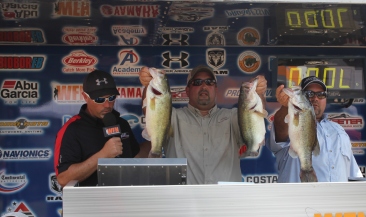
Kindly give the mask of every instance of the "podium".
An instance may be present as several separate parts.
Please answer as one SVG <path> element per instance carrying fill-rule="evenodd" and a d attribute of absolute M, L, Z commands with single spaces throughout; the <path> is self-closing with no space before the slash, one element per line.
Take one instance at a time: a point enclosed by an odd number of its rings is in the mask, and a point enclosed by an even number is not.
<path fill-rule="evenodd" d="M 144 186 L 75 187 L 77 181 L 72 181 L 63 188 L 63 217 L 98 217 L 102 216 L 115 217 L 125 216 L 130 217 L 144 217 L 148 216 L 167 217 L 187 216 L 192 217 L 213 217 L 258 216 L 273 217 L 277 216 L 286 217 L 330 217 L 341 216 L 364 217 L 366 213 L 366 182 L 318 183 L 267 183 L 261 184 L 227 183 L 212 185 L 166 185 Z"/>

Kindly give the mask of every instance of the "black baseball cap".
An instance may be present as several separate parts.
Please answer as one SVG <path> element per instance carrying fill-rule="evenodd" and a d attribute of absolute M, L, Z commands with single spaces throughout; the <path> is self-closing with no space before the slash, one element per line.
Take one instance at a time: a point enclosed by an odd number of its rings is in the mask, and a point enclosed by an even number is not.
<path fill-rule="evenodd" d="M 215 79 L 217 82 L 216 76 L 212 69 L 209 67 L 204 65 L 200 65 L 192 69 L 188 75 L 187 80 L 187 85 L 188 87 L 189 83 L 195 75 L 199 72 L 207 72 L 211 74 L 213 79 Z"/>
<path fill-rule="evenodd" d="M 303 91 L 308 85 L 315 83 L 318 84 L 322 87 L 324 91 L 327 91 L 327 87 L 326 86 L 322 80 L 314 76 L 311 76 L 303 78 L 301 82 L 301 87 Z"/>
<path fill-rule="evenodd" d="M 116 87 L 116 85 L 112 75 L 104 71 L 99 70 L 95 70 L 91 72 L 84 78 L 83 87 L 83 91 L 85 92 L 93 99 L 107 95 L 120 95 Z"/>

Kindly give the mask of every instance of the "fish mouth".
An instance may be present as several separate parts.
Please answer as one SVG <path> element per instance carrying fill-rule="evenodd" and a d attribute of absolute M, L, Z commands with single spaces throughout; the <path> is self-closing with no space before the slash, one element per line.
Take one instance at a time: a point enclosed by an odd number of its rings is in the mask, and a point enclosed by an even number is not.
<path fill-rule="evenodd" d="M 152 94 L 153 93 L 156 95 L 162 95 L 163 93 L 157 89 L 153 87 L 151 87 Z"/>
<path fill-rule="evenodd" d="M 302 109 L 298 106 L 294 104 L 293 105 L 296 111 L 302 111 Z"/>
<path fill-rule="evenodd" d="M 254 103 L 256 104 L 249 109 L 250 110 L 254 110 L 254 109 L 257 105 L 257 103 Z"/>

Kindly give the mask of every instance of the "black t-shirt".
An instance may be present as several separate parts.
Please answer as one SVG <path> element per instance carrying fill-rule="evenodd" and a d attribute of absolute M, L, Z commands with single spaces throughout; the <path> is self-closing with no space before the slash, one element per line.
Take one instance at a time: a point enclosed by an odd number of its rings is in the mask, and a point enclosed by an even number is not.
<path fill-rule="evenodd" d="M 66 123 L 62 127 L 57 134 L 54 153 L 54 160 L 55 170 L 57 175 L 67 170 L 71 164 L 81 163 L 102 149 L 104 145 L 111 137 L 105 137 L 103 130 L 104 125 L 101 119 L 91 117 L 90 115 L 85 112 L 86 104 L 81 107 L 79 114 L 74 116 Z M 112 112 L 116 117 L 117 122 L 119 125 L 123 135 L 128 135 L 128 138 L 124 138 L 122 141 L 123 145 L 123 151 L 122 158 L 132 158 L 137 155 L 140 150 L 139 145 L 135 138 L 130 126 L 127 121 L 119 117 L 120 115 L 117 111 L 113 110 Z M 96 186 L 98 182 L 97 171 L 95 171 L 90 177 L 79 183 L 79 186 Z"/>

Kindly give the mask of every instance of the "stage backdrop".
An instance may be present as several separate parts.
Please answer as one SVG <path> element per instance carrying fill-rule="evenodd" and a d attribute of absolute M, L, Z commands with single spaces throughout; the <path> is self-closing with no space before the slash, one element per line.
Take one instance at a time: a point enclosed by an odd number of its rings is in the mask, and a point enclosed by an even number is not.
<path fill-rule="evenodd" d="M 334 77 L 334 93 L 326 109 L 332 120 L 342 125 L 351 138 L 355 157 L 364 175 L 366 163 L 365 153 L 366 135 L 364 126 L 365 106 L 365 38 L 365 5 L 337 4 L 293 4 L 222 2 L 113 1 L 69 0 L 40 1 L 8 1 L 0 3 L 0 198 L 0 216 L 21 215 L 43 217 L 56 217 L 61 215 L 62 205 L 62 191 L 56 180 L 53 165 L 53 150 L 56 133 L 67 120 L 78 112 L 84 102 L 82 96 L 82 81 L 86 74 L 96 69 L 107 71 L 114 76 L 120 93 L 114 107 L 130 124 L 139 142 L 143 141 L 141 134 L 145 123 L 141 108 L 141 96 L 143 88 L 139 82 L 138 73 L 142 65 L 165 70 L 170 83 L 174 107 L 186 106 L 188 99 L 185 92 L 186 78 L 190 70 L 199 64 L 205 64 L 213 68 L 218 77 L 218 88 L 217 103 L 219 107 L 231 108 L 237 106 L 240 84 L 255 76 L 264 75 L 268 81 L 268 89 L 266 93 L 268 117 L 265 119 L 268 137 L 273 116 L 279 106 L 274 97 L 278 83 L 292 84 L 285 81 L 283 67 L 290 66 L 289 76 L 295 84 L 298 80 L 299 71 L 307 64 L 320 67 L 318 72 Z M 264 146 L 258 156 L 241 160 L 242 176 L 244 182 L 269 183 L 278 181 L 274 155 Z M 347 87 L 354 90 L 347 92 Z"/>

